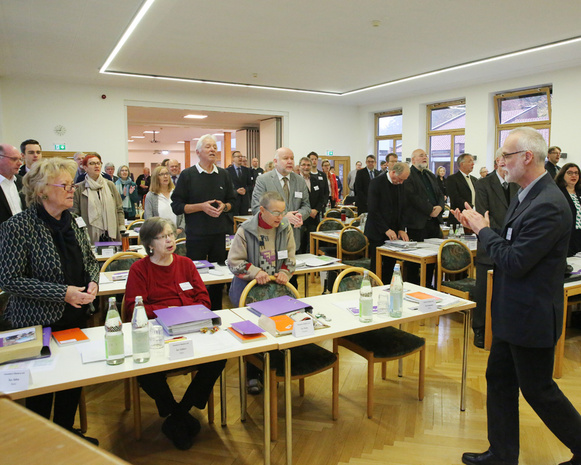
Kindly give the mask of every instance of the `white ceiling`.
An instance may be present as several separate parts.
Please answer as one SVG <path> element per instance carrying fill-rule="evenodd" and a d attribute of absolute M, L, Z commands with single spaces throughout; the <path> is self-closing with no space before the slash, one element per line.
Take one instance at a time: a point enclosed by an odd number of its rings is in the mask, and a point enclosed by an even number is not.
<path fill-rule="evenodd" d="M 358 0 L 260 0 L 244 1 L 156 0 L 136 30 L 108 68 L 113 71 L 341 93 L 476 60 L 550 43 L 581 35 L 581 2 L 577 0 L 487 0 Z M 495 80 L 500 77 L 515 77 L 557 68 L 581 65 L 581 43 L 561 47 L 342 97 L 281 92 L 263 89 L 238 88 L 105 75 L 100 75 L 98 71 L 142 4 L 142 0 L 0 0 L 0 77 L 31 77 L 118 86 L 190 90 L 207 94 L 238 95 L 357 105 Z M 381 21 L 379 27 L 372 27 L 373 20 Z"/>

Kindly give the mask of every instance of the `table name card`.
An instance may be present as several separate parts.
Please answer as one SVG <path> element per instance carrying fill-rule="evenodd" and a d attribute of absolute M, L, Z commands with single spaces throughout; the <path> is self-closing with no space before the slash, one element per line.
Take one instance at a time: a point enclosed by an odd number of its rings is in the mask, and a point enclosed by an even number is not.
<path fill-rule="evenodd" d="M 428 313 L 437 311 L 437 301 L 434 297 L 434 299 L 428 299 L 420 301 L 418 310 L 423 313 Z"/>
<path fill-rule="evenodd" d="M 298 338 L 303 337 L 314 335 L 314 328 L 313 321 L 310 319 L 301 321 L 297 321 L 294 323 L 292 332 L 293 336 Z"/>
<path fill-rule="evenodd" d="M 193 340 L 187 338 L 187 340 L 172 342 L 169 343 L 169 360 L 176 360 L 195 356 L 194 354 Z"/>
<path fill-rule="evenodd" d="M 0 392 L 11 392 L 20 391 L 28 389 L 30 382 L 30 369 L 20 369 L 18 370 L 10 370 L 0 371 Z"/>

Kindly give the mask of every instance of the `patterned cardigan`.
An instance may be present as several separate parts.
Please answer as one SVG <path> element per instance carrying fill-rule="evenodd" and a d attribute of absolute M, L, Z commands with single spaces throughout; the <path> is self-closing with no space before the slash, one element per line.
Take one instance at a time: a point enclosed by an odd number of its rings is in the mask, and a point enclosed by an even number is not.
<path fill-rule="evenodd" d="M 59 320 L 64 312 L 67 287 L 60 258 L 49 229 L 38 215 L 34 204 L 27 209 L 9 219 L 0 226 L 0 288 L 11 295 L 6 311 L 6 317 L 14 328 L 36 325 L 48 325 Z M 99 265 L 92 251 L 85 228 L 80 228 L 73 219 L 72 224 L 75 235 L 82 252 L 85 269 L 91 281 L 99 283 Z"/>

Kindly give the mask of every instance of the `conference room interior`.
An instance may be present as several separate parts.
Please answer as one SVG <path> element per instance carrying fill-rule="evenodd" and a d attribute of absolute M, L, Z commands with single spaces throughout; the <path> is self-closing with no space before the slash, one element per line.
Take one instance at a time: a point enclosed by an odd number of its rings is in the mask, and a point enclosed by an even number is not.
<path fill-rule="evenodd" d="M 581 94 L 578 83 L 581 76 L 580 6 L 563 0 L 551 4 L 535 0 L 526 6 L 514 0 L 486 5 L 422 1 L 420 6 L 375 2 L 327 6 L 301 2 L 276 6 L 260 1 L 261 18 L 231 0 L 212 6 L 199 2 L 155 0 L 117 56 L 99 73 L 123 33 L 148 1 L 94 2 L 87 0 L 47 2 L 32 0 L 0 4 L 0 41 L 7 46 L 0 56 L 0 142 L 17 146 L 28 137 L 39 140 L 46 153 L 72 155 L 75 151 L 98 152 L 105 162 L 130 165 L 136 178 L 142 166 L 152 167 L 166 158 L 176 158 L 183 169 L 196 163 L 195 144 L 201 133 L 220 134 L 220 166 L 227 167 L 233 148 L 259 157 L 261 167 L 272 160 L 277 146 L 290 146 L 297 160 L 314 150 L 321 156 L 347 160 L 346 173 L 368 154 L 383 155 L 389 148 L 407 162 L 415 148 L 424 148 L 432 158 L 432 170 L 441 165 L 453 171 L 455 157 L 463 151 L 476 155 L 475 177 L 482 166 L 492 172 L 494 152 L 511 125 L 525 123 L 541 130 L 550 145 L 560 145 L 564 156 L 560 163 L 581 162 L 578 128 Z M 455 314 L 439 319 L 410 323 L 404 329 L 426 338 L 427 357 L 424 401 L 417 400 L 418 358 L 409 356 L 403 363 L 403 377 L 397 377 L 397 362 L 389 363 L 387 380 L 382 380 L 378 366 L 375 372 L 375 415 L 369 420 L 365 409 L 367 366 L 365 360 L 348 351 L 340 350 L 339 419 L 331 420 L 331 372 L 308 378 L 304 398 L 293 384 L 294 464 L 458 464 L 463 451 L 486 449 L 486 352 L 469 345 L 467 407 L 461 412 L 459 405 L 463 321 Z M 152 400 L 142 394 L 143 439 L 134 439 L 132 412 L 123 409 L 124 382 L 118 381 L 86 387 L 89 435 L 100 439 L 100 447 L 131 463 L 209 463 L 249 464 L 262 462 L 262 397 L 249 396 L 248 420 L 240 422 L 238 360 L 230 359 L 226 364 L 227 425 L 208 424 L 206 412 L 194 412 L 204 427 L 190 452 L 177 451 L 160 432 L 161 423 Z M 521 465 L 559 463 L 571 456 L 522 399 L 521 404 Z M 557 382 L 575 406 L 581 407 L 581 330 L 567 328 L 563 376 Z M 284 462 L 285 441 L 283 433 L 271 446 L 272 463 Z M 178 398 L 189 382 L 179 377 L 170 381 Z M 188 114 L 207 114 L 211 123 L 183 118 Z M 282 390 L 280 385 L 279 429 L 284 432 Z M 324 291 L 319 282 L 309 284 L 310 296 Z M 520 102 L 507 110 L 504 121 L 500 109 L 504 102 Z M 220 416 L 219 387 L 215 386 L 217 420 Z M 439 111 L 446 111 L 446 120 L 434 120 Z M 330 350 L 331 340 L 321 344 Z"/>

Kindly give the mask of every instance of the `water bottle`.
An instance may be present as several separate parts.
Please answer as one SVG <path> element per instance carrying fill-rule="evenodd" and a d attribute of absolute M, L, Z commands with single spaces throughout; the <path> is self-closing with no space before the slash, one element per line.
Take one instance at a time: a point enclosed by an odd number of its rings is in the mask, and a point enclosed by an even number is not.
<path fill-rule="evenodd" d="M 373 294 L 370 280 L 367 272 L 369 271 L 365 270 L 360 289 L 359 308 L 359 320 L 364 323 L 368 323 L 373 321 Z"/>
<path fill-rule="evenodd" d="M 403 293 L 403 283 L 399 264 L 395 264 L 394 270 L 390 286 L 390 317 L 395 318 L 400 318 L 402 315 Z"/>
<path fill-rule="evenodd" d="M 462 224 L 458 224 L 456 231 L 456 237 L 458 240 L 463 241 L 465 237 L 465 234 L 464 229 Z"/>
<path fill-rule="evenodd" d="M 109 297 L 109 305 L 104 327 L 105 329 L 105 338 L 106 360 L 108 365 L 116 365 L 124 363 L 125 358 L 124 349 L 124 337 L 122 329 L 122 322 L 116 306 L 116 297 Z"/>
<path fill-rule="evenodd" d="M 135 363 L 144 363 L 150 360 L 149 330 L 149 323 L 143 302 L 141 296 L 136 296 L 135 305 L 132 320 L 132 337 L 133 359 Z"/>

